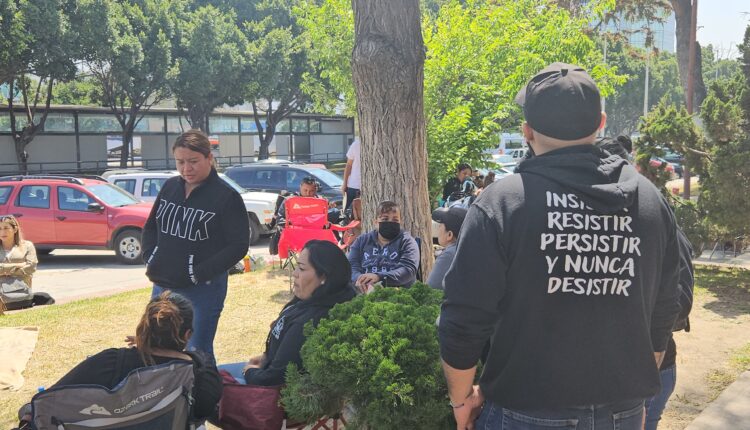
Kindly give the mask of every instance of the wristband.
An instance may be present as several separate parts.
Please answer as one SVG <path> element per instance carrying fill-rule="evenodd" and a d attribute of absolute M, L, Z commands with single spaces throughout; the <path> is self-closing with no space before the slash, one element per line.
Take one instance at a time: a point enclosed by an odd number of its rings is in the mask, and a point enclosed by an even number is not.
<path fill-rule="evenodd" d="M 457 409 L 462 407 L 465 405 L 465 401 L 457 405 L 452 402 L 453 401 L 449 399 L 449 404 L 453 409 Z M 464 400 L 470 398 L 474 392 L 473 387 L 472 389 L 465 398 Z"/>

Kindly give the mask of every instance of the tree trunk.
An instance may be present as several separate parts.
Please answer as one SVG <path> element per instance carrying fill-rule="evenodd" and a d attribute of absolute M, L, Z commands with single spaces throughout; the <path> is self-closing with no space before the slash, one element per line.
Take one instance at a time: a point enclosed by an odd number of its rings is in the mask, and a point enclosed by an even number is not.
<path fill-rule="evenodd" d="M 690 35 L 692 16 L 692 0 L 670 0 L 676 19 L 676 50 L 680 80 L 684 93 L 687 98 L 687 86 L 689 65 Z M 696 42 L 696 58 L 694 70 L 694 93 L 693 104 L 695 113 L 699 112 L 700 106 L 707 94 L 701 71 L 702 67 L 700 43 Z"/>
<path fill-rule="evenodd" d="M 355 44 L 352 55 L 353 80 L 357 99 L 357 108 L 361 146 L 363 221 L 373 228 L 378 202 L 391 199 L 401 206 L 403 227 L 421 240 L 421 260 L 423 277 L 428 274 L 433 264 L 430 203 L 428 194 L 427 157 L 423 100 L 423 71 L 425 52 L 422 36 L 419 0 L 352 0 L 355 19 Z"/>
<path fill-rule="evenodd" d="M 122 136 L 122 143 L 120 159 L 120 167 L 124 168 L 128 167 L 128 160 L 130 153 L 130 145 L 132 140 L 133 134 L 133 127 L 130 127 L 129 124 L 123 129 Z"/>
<path fill-rule="evenodd" d="M 206 132 L 206 109 L 197 106 L 193 106 L 188 108 L 188 117 L 190 125 L 193 129 L 199 129 L 202 131 Z"/>
<path fill-rule="evenodd" d="M 273 128 L 267 125 L 265 132 L 262 137 L 259 141 L 259 151 L 258 160 L 264 160 L 269 158 L 269 148 L 275 134 L 275 125 L 273 125 Z"/>

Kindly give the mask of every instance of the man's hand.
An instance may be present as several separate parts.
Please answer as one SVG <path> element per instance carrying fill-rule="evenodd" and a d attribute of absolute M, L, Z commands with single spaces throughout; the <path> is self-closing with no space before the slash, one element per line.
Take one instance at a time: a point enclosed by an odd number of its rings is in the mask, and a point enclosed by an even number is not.
<path fill-rule="evenodd" d="M 361 293 L 365 293 L 371 286 L 380 281 L 380 275 L 373 273 L 366 273 L 361 275 L 360 275 L 355 283 L 355 287 L 357 287 Z"/>
<path fill-rule="evenodd" d="M 346 183 L 342 183 L 341 188 L 342 193 L 346 193 L 347 189 L 348 188 Z"/>
<path fill-rule="evenodd" d="M 266 355 L 263 354 L 249 358 L 248 364 L 256 365 L 260 366 L 265 359 Z"/>
<path fill-rule="evenodd" d="M 475 421 L 481 412 L 484 402 L 484 398 L 478 385 L 474 385 L 471 393 L 466 399 L 459 403 L 463 403 L 463 406 L 453 409 L 454 417 L 457 424 L 457 430 L 473 430 Z"/>

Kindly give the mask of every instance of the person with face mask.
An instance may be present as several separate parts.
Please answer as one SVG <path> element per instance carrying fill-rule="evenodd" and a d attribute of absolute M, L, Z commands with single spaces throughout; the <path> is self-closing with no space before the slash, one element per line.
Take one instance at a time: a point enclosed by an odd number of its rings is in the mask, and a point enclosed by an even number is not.
<path fill-rule="evenodd" d="M 380 283 L 385 286 L 397 286 L 410 287 L 416 280 L 416 276 L 419 265 L 420 252 L 415 239 L 406 231 L 401 229 L 401 218 L 399 205 L 392 201 L 384 201 L 378 204 L 376 221 L 378 228 L 357 238 L 350 248 L 348 258 L 352 268 L 352 281 L 359 292 L 364 293 L 369 291 L 375 284 Z"/>

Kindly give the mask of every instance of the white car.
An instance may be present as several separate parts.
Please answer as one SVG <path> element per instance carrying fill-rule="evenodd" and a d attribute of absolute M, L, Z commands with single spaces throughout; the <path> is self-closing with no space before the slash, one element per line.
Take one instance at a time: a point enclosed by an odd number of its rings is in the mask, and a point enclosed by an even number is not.
<path fill-rule="evenodd" d="M 240 193 L 248 213 L 250 229 L 249 236 L 251 245 L 256 243 L 260 236 L 273 233 L 266 227 L 272 220 L 278 195 L 274 193 L 262 192 L 250 192 L 240 186 L 230 178 L 220 172 L 218 176 Z M 106 172 L 102 175 L 106 180 L 132 194 L 141 201 L 153 202 L 165 181 L 169 178 L 178 175 L 178 171 L 150 171 L 144 170 L 126 171 L 118 171 Z"/>

